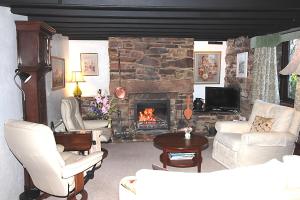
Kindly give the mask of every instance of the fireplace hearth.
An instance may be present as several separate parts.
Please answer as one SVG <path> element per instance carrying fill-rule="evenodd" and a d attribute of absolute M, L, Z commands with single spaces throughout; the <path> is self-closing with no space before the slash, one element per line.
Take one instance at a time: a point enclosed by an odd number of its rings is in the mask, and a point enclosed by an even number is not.
<path fill-rule="evenodd" d="M 168 100 L 145 100 L 141 101 L 135 102 L 135 107 L 134 118 L 136 125 L 137 130 L 169 130 L 170 128 L 170 101 Z"/>

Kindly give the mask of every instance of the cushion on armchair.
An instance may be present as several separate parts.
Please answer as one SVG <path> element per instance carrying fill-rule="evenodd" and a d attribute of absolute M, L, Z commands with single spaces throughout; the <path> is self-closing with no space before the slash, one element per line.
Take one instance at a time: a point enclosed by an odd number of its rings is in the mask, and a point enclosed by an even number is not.
<path fill-rule="evenodd" d="M 272 118 L 267 118 L 259 116 L 256 116 L 252 124 L 250 131 L 251 132 L 267 133 L 271 131 L 273 123 L 274 123 L 274 119 Z"/>

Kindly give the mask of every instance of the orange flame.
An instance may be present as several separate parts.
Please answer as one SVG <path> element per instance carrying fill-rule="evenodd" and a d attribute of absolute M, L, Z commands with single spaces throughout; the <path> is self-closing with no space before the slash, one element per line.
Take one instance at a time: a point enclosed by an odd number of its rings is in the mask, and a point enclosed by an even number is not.
<path fill-rule="evenodd" d="M 142 112 L 139 112 L 139 121 L 142 122 L 152 122 L 150 123 L 156 122 L 156 119 L 154 113 L 155 109 L 153 108 L 144 108 L 146 109 Z"/>

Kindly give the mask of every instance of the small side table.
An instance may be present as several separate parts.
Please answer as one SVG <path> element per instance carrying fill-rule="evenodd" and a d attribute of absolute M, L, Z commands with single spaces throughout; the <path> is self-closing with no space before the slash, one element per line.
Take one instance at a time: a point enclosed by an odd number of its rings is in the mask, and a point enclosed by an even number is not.
<path fill-rule="evenodd" d="M 298 140 L 296 143 L 295 141 L 295 146 L 294 153 L 292 154 L 296 155 L 299 155 L 300 157 L 300 143 Z"/>

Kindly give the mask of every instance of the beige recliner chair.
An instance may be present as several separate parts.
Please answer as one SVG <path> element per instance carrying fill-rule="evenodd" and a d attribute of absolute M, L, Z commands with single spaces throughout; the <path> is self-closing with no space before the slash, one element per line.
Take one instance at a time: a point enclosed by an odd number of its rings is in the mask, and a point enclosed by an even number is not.
<path fill-rule="evenodd" d="M 90 154 L 87 156 L 78 155 L 70 152 L 63 152 L 63 145 L 56 145 L 53 133 L 50 128 L 42 124 L 35 123 L 18 120 L 9 120 L 4 124 L 5 138 L 10 149 L 15 156 L 28 172 L 35 186 L 40 190 L 44 192 L 43 197 L 46 197 L 52 195 L 63 197 L 68 196 L 68 199 L 73 199 L 79 192 L 87 200 L 87 194 L 84 188 L 84 180 L 85 171 L 89 170 L 98 163 L 101 163 L 103 152 L 97 152 Z"/>
<path fill-rule="evenodd" d="M 108 120 L 83 120 L 81 116 L 79 108 L 79 104 L 76 98 L 74 97 L 68 97 L 63 99 L 62 98 L 61 107 L 61 112 L 62 118 L 66 128 L 68 132 L 83 130 L 92 131 L 93 139 L 97 143 L 110 141 L 111 137 L 111 132 L 105 132 L 100 129 L 108 126 Z"/>
<path fill-rule="evenodd" d="M 293 108 L 278 105 L 264 102 L 260 100 L 256 100 L 253 107 L 252 112 L 248 121 L 240 122 L 242 121 L 223 121 L 217 122 L 215 126 L 217 131 L 217 133 L 214 139 L 212 157 L 223 165 L 228 168 L 233 168 L 237 167 L 263 163 L 274 158 L 281 160 L 284 155 L 293 154 L 294 146 L 294 142 L 297 140 L 300 126 L 300 113 Z M 250 132 L 254 120 L 256 116 L 261 116 L 267 118 L 273 118 L 274 122 L 271 129 L 271 132 L 265 133 Z"/>

